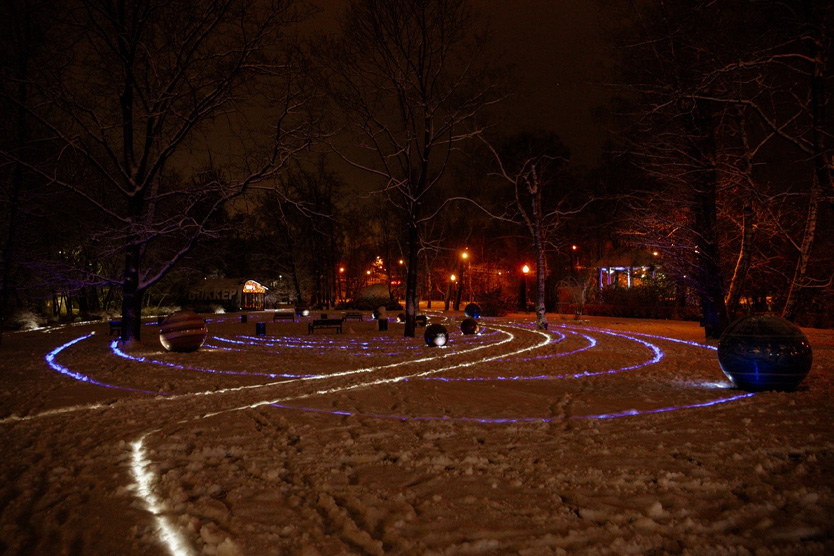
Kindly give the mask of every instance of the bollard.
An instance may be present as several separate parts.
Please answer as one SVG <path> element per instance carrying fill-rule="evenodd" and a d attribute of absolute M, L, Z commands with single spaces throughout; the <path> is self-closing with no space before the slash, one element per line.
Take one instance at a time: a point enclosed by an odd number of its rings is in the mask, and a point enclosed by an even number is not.
<path fill-rule="evenodd" d="M 244 314 L 242 314 L 240 318 L 241 318 L 241 323 L 247 323 L 248 321 L 248 315 Z"/>
<path fill-rule="evenodd" d="M 266 334 L 266 323 L 264 322 L 257 322 L 256 325 L 256 336 L 265 336 Z"/>

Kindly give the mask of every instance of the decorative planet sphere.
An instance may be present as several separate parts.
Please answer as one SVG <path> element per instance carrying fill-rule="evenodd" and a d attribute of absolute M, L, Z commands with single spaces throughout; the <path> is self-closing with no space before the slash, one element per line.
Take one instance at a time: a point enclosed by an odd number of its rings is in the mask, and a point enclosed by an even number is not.
<path fill-rule="evenodd" d="M 478 319 L 481 314 L 481 310 L 480 306 L 475 303 L 471 303 L 466 306 L 464 312 L 466 317 L 469 317 L 474 319 Z"/>
<path fill-rule="evenodd" d="M 479 330 L 479 325 L 475 318 L 465 318 L 461 323 L 460 329 L 463 334 L 466 335 L 476 334 Z"/>
<path fill-rule="evenodd" d="M 403 313 L 399 313 L 397 316 L 397 322 L 400 323 L 404 323 L 406 320 L 406 315 Z"/>
<path fill-rule="evenodd" d="M 749 391 L 778 390 L 794 390 L 802 381 L 808 373 L 812 364 L 812 350 L 807 338 L 797 326 L 783 318 L 772 315 L 751 315 L 740 319 L 731 324 L 720 337 L 718 347 L 718 358 L 721 369 L 737 388 Z"/>
<path fill-rule="evenodd" d="M 205 341 L 207 334 L 207 326 L 204 318 L 192 311 L 176 311 L 164 319 L 160 326 L 160 342 L 167 351 L 180 352 L 190 352 L 198 350 Z"/>
<path fill-rule="evenodd" d="M 427 326 L 424 335 L 425 343 L 430 347 L 440 347 L 445 346 L 448 342 L 448 334 L 447 330 L 443 325 L 437 324 L 432 324 Z"/>

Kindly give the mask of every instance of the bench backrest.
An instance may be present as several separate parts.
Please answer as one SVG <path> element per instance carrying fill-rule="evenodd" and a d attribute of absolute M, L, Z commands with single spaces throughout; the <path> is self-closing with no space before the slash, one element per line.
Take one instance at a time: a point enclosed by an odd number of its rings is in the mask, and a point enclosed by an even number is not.
<path fill-rule="evenodd" d="M 314 319 L 312 323 L 315 326 L 342 325 L 342 319 Z"/>

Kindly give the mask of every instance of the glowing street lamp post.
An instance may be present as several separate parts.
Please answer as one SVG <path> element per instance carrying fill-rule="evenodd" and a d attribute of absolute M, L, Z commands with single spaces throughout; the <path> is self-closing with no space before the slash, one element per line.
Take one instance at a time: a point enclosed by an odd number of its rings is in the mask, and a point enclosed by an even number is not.
<path fill-rule="evenodd" d="M 578 245 L 572 245 L 569 253 L 570 257 L 570 273 L 571 277 L 575 277 L 575 265 L 578 261 L 577 256 Z"/>
<path fill-rule="evenodd" d="M 345 280 L 345 267 L 340 265 L 338 269 L 337 282 L 337 293 L 336 291 L 337 300 L 343 302 L 346 300 L 347 284 L 343 289 L 343 280 Z M 345 295 L 343 297 L 343 291 Z"/>
<path fill-rule="evenodd" d="M 449 281 L 447 285 L 447 291 L 444 304 L 444 310 L 448 312 L 449 308 L 451 299 L 454 293 L 454 285 L 456 281 L 456 275 L 451 273 Z"/>
<path fill-rule="evenodd" d="M 455 294 L 454 310 L 456 311 L 460 310 L 460 305 L 464 284 L 464 268 L 463 263 L 468 260 L 469 255 L 467 250 L 460 253 L 460 257 L 458 271 L 459 269 L 459 278 L 456 295 Z"/>
<path fill-rule="evenodd" d="M 473 290 L 471 270 L 471 260 L 468 251 L 464 251 L 461 254 L 461 259 L 467 263 L 468 286 L 469 294 L 469 303 L 473 303 Z M 463 276 L 462 265 L 461 268 L 461 287 L 463 287 Z"/>
<path fill-rule="evenodd" d="M 522 268 L 523 279 L 522 286 L 521 305 L 524 312 L 528 311 L 527 295 L 528 283 L 528 275 L 530 271 L 530 267 L 526 264 Z"/>

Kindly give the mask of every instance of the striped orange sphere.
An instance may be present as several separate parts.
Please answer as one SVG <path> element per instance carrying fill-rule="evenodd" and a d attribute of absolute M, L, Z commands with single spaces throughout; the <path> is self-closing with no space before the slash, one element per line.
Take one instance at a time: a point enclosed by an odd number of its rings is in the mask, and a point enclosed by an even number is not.
<path fill-rule="evenodd" d="M 160 325 L 160 341 L 165 350 L 177 352 L 190 352 L 198 350 L 205 341 L 207 334 L 207 327 L 204 318 L 192 311 L 177 311 L 165 318 Z"/>

